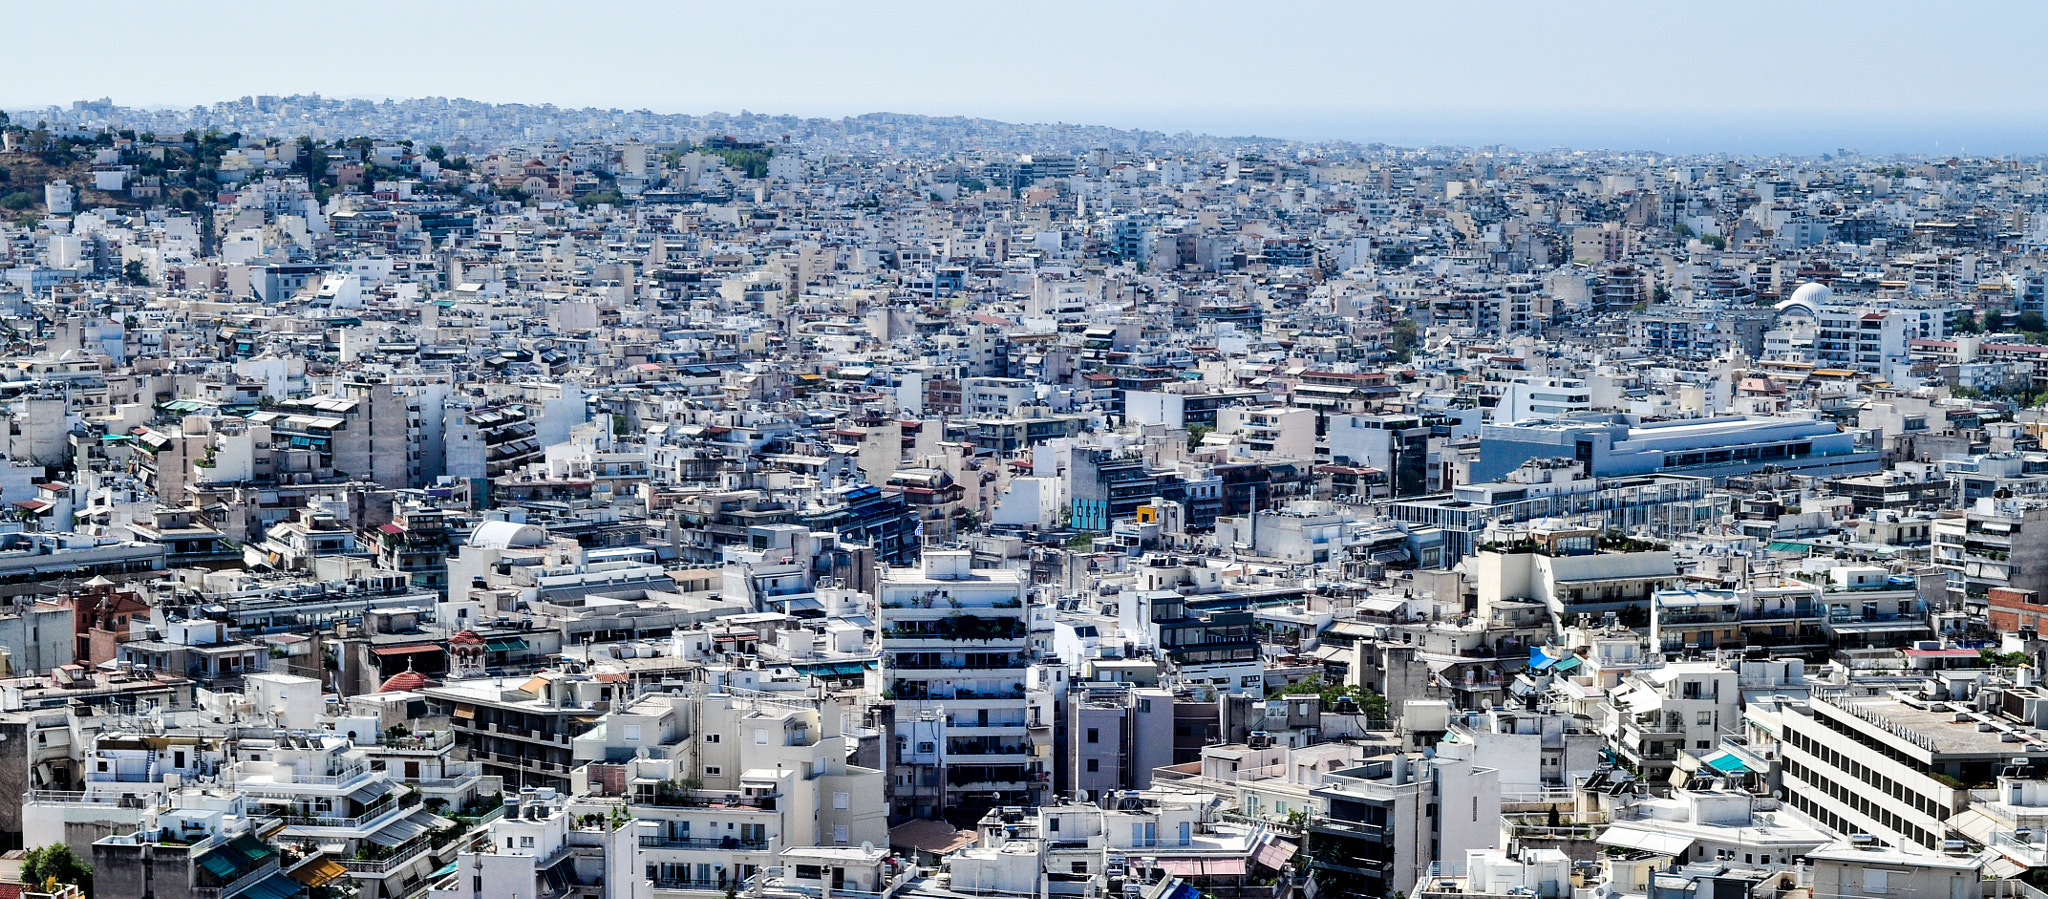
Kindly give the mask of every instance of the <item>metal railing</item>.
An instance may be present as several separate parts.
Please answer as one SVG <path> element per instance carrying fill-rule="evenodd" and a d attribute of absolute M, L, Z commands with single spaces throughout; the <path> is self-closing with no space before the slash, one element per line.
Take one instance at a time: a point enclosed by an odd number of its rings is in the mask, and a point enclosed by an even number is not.
<path fill-rule="evenodd" d="M 411 863 L 434 848 L 431 834 L 425 834 L 394 847 L 384 858 L 368 859 L 343 859 L 338 862 L 344 869 L 352 873 L 386 875 Z"/>
<path fill-rule="evenodd" d="M 702 838 L 674 837 L 662 835 L 642 835 L 637 839 L 641 848 L 676 849 L 699 849 L 733 851 L 761 851 L 767 849 L 768 843 L 764 840 L 744 840 L 733 838 L 706 839 Z"/>

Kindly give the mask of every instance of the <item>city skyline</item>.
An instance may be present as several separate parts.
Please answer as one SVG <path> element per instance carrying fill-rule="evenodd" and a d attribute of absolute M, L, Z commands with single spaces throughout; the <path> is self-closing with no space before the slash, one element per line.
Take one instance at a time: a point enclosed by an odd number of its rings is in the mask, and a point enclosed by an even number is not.
<path fill-rule="evenodd" d="M 533 26 L 554 11 L 515 2 L 485 20 L 468 9 L 371 5 L 349 19 L 367 28 L 266 13 L 253 4 L 230 3 L 204 21 L 160 7 L 117 0 L 92 4 L 97 65 L 82 64 L 57 40 L 19 48 L 0 108 L 21 109 L 108 95 L 127 105 L 185 107 L 248 95 L 314 93 L 335 97 L 464 96 L 484 101 L 695 114 L 748 111 L 830 118 L 886 112 L 1309 140 L 1705 152 L 2027 153 L 2048 147 L 2048 129 L 2028 122 L 2048 107 L 2021 90 L 2048 73 L 2024 39 L 2048 22 L 2048 11 L 1962 4 L 1929 21 L 1902 4 L 1723 4 L 1712 9 L 1642 10 L 1606 2 L 1565 6 L 1477 3 L 1451 10 L 1307 4 L 1254 16 L 1221 4 L 1048 5 L 1023 18 L 1001 8 L 899 3 L 862 18 L 794 3 L 764 31 L 758 12 L 714 6 L 602 2 L 577 8 L 584 33 Z M 226 21 L 231 45 L 262 49 L 305 46 L 326 65 L 237 64 L 165 48 L 218 45 Z M 51 8 L 10 12 L 23 34 L 75 31 L 77 13 Z"/>

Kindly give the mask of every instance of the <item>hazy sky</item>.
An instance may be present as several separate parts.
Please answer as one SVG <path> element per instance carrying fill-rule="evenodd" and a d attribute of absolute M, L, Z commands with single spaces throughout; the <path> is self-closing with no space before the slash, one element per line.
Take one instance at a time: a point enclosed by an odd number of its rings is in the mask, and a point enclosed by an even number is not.
<path fill-rule="evenodd" d="M 302 3 L 12 0 L 0 8 L 5 45 L 0 107 L 19 108 L 107 96 L 128 105 L 189 105 L 253 94 L 319 93 L 330 96 L 435 96 L 678 112 L 749 111 L 833 116 L 887 111 L 1305 138 L 1697 149 L 1728 143 L 1728 148 L 2047 151 L 2048 55 L 2040 50 L 2048 4 L 1968 2 L 1605 2 L 1115 2 L 871 2 L 628 0 Z"/>

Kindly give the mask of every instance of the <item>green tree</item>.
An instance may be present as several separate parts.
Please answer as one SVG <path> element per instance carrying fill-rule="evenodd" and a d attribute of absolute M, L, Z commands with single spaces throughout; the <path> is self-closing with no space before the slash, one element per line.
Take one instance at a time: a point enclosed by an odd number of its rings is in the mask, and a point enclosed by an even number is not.
<path fill-rule="evenodd" d="M 1315 695 L 1321 698 L 1324 712 L 1329 713 L 1341 699 L 1348 698 L 1355 700 L 1359 704 L 1362 714 L 1372 723 L 1388 722 L 1391 718 L 1390 704 L 1384 696 L 1356 685 L 1329 684 L 1319 675 L 1313 675 L 1306 679 L 1284 687 L 1269 694 L 1269 698 L 1293 695 Z"/>
<path fill-rule="evenodd" d="M 436 144 L 430 144 L 426 150 L 424 155 L 429 159 L 438 163 L 446 159 L 447 154 L 445 149 L 442 145 Z"/>
<path fill-rule="evenodd" d="M 1705 244 L 1712 247 L 1717 250 L 1725 250 L 1727 246 L 1727 242 L 1726 238 L 1720 235 L 1712 234 L 1701 236 L 1700 240 Z"/>
<path fill-rule="evenodd" d="M 2019 330 L 2030 333 L 2036 333 L 2048 331 L 2048 320 L 2044 320 L 2042 313 L 2029 311 L 2021 314 L 2018 318 L 2017 326 Z"/>
<path fill-rule="evenodd" d="M 573 203 L 580 209 L 588 209 L 600 204 L 609 204 L 615 207 L 623 205 L 623 198 L 617 190 L 605 190 L 603 191 L 595 191 L 576 198 Z"/>
<path fill-rule="evenodd" d="M 1192 425 L 1187 427 L 1187 445 L 1190 452 L 1196 451 L 1200 446 L 1203 438 L 1213 431 L 1213 427 L 1198 425 Z"/>
<path fill-rule="evenodd" d="M 1954 329 L 1957 333 L 1968 334 L 1978 333 L 1981 329 L 1977 315 L 1973 310 L 1964 310 L 1957 316 Z"/>
<path fill-rule="evenodd" d="M 1418 327 L 1412 318 L 1403 318 L 1392 325 L 1388 349 L 1395 362 L 1405 363 L 1411 360 L 1415 349 L 1419 342 Z"/>
<path fill-rule="evenodd" d="M 150 280 L 142 262 L 138 260 L 130 260 L 123 266 L 123 278 L 130 285 L 142 287 L 149 286 Z"/>
<path fill-rule="evenodd" d="M 27 852 L 22 862 L 22 883 L 39 889 L 53 879 L 58 884 L 78 885 L 89 893 L 93 867 L 81 859 L 64 843 L 54 843 Z"/>

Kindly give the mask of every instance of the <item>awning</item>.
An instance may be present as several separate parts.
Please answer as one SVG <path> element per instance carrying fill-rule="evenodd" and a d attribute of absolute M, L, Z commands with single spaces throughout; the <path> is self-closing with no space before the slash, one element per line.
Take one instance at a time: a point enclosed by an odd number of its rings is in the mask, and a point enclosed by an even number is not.
<path fill-rule="evenodd" d="M 491 638 L 486 641 L 487 651 L 492 652 L 522 651 L 528 649 L 528 644 L 523 638 L 515 637 L 506 637 L 502 638 Z"/>
<path fill-rule="evenodd" d="M 224 851 L 207 853 L 198 860 L 202 868 L 225 881 L 232 880 L 235 874 L 241 869 L 236 860 L 228 856 Z"/>
<path fill-rule="evenodd" d="M 890 828 L 889 835 L 891 848 L 906 848 L 938 855 L 945 855 L 976 842 L 978 838 L 977 832 L 969 830 L 957 830 L 947 822 L 930 819 L 914 819 Z"/>
<path fill-rule="evenodd" d="M 1682 857 L 1694 842 L 1691 838 L 1622 826 L 1610 826 L 1596 839 L 1600 845 L 1642 850 L 1675 858 Z"/>
<path fill-rule="evenodd" d="M 1298 851 L 1298 846 L 1285 840 L 1273 839 L 1256 849 L 1252 860 L 1260 866 L 1280 871 Z"/>
<path fill-rule="evenodd" d="M 1155 865 L 1169 875 L 1186 877 L 1240 875 L 1246 874 L 1246 861 L 1242 856 L 1226 857 L 1160 858 Z"/>
<path fill-rule="evenodd" d="M 1719 772 L 1726 774 L 1749 773 L 1751 771 L 1743 761 L 1725 750 L 1708 756 L 1702 759 L 1702 763 Z"/>
<path fill-rule="evenodd" d="M 1568 655 L 1562 659 L 1558 660 L 1551 668 L 1554 673 L 1561 674 L 1574 670 L 1582 664 L 1582 659 L 1575 655 Z"/>
<path fill-rule="evenodd" d="M 238 854 L 252 863 L 262 863 L 275 854 L 275 850 L 266 843 L 252 835 L 246 833 L 229 842 L 228 849 Z"/>
<path fill-rule="evenodd" d="M 323 886 L 346 874 L 346 868 L 331 859 L 323 857 L 317 861 L 302 866 L 289 873 L 293 880 L 307 887 L 316 887 Z"/>
<path fill-rule="evenodd" d="M 860 674 L 867 670 L 867 664 L 860 662 L 837 662 L 835 663 L 817 663 L 793 664 L 792 667 L 799 673 L 811 676 L 848 676 Z"/>
<path fill-rule="evenodd" d="M 1972 807 L 1950 817 L 1946 823 L 1952 829 L 1981 844 L 1990 845 L 1990 834 L 2002 827 L 2001 822 Z"/>
<path fill-rule="evenodd" d="M 470 704 L 464 703 L 457 705 L 453 713 L 452 717 L 462 719 L 474 719 L 476 714 L 476 710 L 474 706 Z"/>
<path fill-rule="evenodd" d="M 430 813 L 416 813 L 408 817 L 395 820 L 368 836 L 372 842 L 385 846 L 398 846 L 418 837 L 432 829 Z"/>
<path fill-rule="evenodd" d="M 366 803 L 387 792 L 387 782 L 374 780 L 354 790 L 348 794 L 348 798 L 358 803 Z"/>
<path fill-rule="evenodd" d="M 289 899 L 305 892 L 305 887 L 287 875 L 276 874 L 259 882 L 237 896 L 249 899 Z"/>

